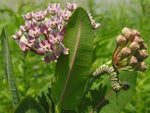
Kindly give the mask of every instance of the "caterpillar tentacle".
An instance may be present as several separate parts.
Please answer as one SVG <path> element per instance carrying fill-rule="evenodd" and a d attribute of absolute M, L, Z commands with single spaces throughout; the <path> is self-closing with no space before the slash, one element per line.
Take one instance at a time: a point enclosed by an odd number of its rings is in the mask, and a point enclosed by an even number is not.
<path fill-rule="evenodd" d="M 92 73 L 92 76 L 95 77 L 95 78 L 100 76 L 106 73 L 109 74 L 110 78 L 111 84 L 112 89 L 116 92 L 120 91 L 124 86 L 122 87 L 121 83 L 118 77 L 118 73 L 119 74 L 112 65 L 112 67 L 110 67 L 106 64 L 102 66 L 101 66 Z"/>

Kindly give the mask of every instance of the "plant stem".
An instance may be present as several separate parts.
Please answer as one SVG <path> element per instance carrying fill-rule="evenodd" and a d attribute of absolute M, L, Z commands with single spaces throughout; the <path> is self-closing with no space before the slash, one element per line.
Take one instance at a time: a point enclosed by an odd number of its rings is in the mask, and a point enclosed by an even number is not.
<path fill-rule="evenodd" d="M 55 108 L 55 113 L 61 113 L 61 109 L 59 105 L 56 105 Z"/>

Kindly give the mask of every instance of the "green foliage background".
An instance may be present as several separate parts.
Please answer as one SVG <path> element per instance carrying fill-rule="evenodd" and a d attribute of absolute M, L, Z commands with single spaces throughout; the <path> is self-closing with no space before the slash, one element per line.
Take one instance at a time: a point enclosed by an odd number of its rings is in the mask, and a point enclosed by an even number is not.
<path fill-rule="evenodd" d="M 141 36 L 145 41 L 149 48 L 150 46 L 150 0 L 116 0 L 113 3 L 112 0 L 105 0 L 106 2 L 102 0 L 81 0 L 83 1 L 76 0 L 72 0 L 71 2 L 75 1 L 75 2 L 89 11 L 94 17 L 95 21 L 101 23 L 101 27 L 95 31 L 94 47 L 93 64 L 93 68 L 98 66 L 110 60 L 113 52 L 115 48 L 115 40 L 116 36 L 120 34 L 122 28 L 126 26 L 132 29 L 136 29 L 140 31 L 142 35 Z M 48 65 L 40 59 L 43 59 L 37 55 L 35 55 L 30 52 L 26 55 L 23 54 L 20 49 L 16 43 L 11 37 L 18 30 L 20 25 L 24 25 L 24 20 L 21 15 L 28 13 L 26 12 L 43 10 L 47 7 L 49 2 L 54 2 L 55 0 L 43 0 L 39 2 L 35 0 L 7 0 L 3 1 L 0 1 L 0 34 L 4 25 L 8 35 L 13 66 L 14 72 L 15 78 L 16 76 L 16 81 L 20 95 L 21 99 L 25 96 L 30 95 L 34 97 L 36 93 L 38 93 L 42 87 L 46 85 L 51 79 L 53 75 L 55 63 L 51 63 Z M 146 61 L 148 68 L 144 73 L 138 72 L 137 83 L 136 87 L 135 92 L 132 98 L 126 106 L 121 113 L 149 113 L 150 111 L 150 67 L 150 56 Z M 2 53 L 0 56 L 0 113 L 13 113 L 11 99 L 8 84 L 4 73 L 2 59 Z M 58 0 L 56 1 L 62 3 L 62 7 L 65 7 L 66 0 Z M 1 53 L 1 43 L 0 45 L 0 53 Z M 149 55 L 150 53 L 148 48 Z"/>

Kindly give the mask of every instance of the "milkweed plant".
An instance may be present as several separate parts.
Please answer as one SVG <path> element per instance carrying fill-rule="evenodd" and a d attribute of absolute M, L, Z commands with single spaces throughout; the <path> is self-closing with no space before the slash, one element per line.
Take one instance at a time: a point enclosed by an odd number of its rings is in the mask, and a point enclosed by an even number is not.
<path fill-rule="evenodd" d="M 136 71 L 144 71 L 148 68 L 144 61 L 148 56 L 147 47 L 143 40 L 139 31 L 135 29 L 132 30 L 126 27 L 122 28 L 122 32 L 116 39 L 116 47 L 112 55 L 112 59 L 109 61 L 103 64 L 96 69 L 91 68 L 93 46 L 94 30 L 100 27 L 100 23 L 96 23 L 93 19 L 92 15 L 81 7 L 74 3 L 67 3 L 65 9 L 61 9 L 59 3 L 55 3 L 53 4 L 49 4 L 47 9 L 36 12 L 33 11 L 21 16 L 25 19 L 25 24 L 20 26 L 20 29 L 12 37 L 16 42 L 25 55 L 30 51 L 38 55 L 43 56 L 42 60 L 48 64 L 51 62 L 56 62 L 55 72 L 53 76 L 53 79 L 49 85 L 43 93 L 45 95 L 49 94 L 44 102 L 44 97 L 33 98 L 29 96 L 25 97 L 21 102 L 18 92 L 17 87 L 14 80 L 13 73 L 10 67 L 5 65 L 11 65 L 9 49 L 7 42 L 6 32 L 3 29 L 2 36 L 2 40 L 3 48 L 2 48 L 5 53 L 4 58 L 4 66 L 6 69 L 6 73 L 8 77 L 8 81 L 14 109 L 14 113 L 21 113 L 31 111 L 31 113 L 43 113 L 47 112 L 58 113 L 65 112 L 67 113 L 72 112 L 85 113 L 102 112 L 106 113 L 108 108 L 110 111 L 110 106 L 113 106 L 114 110 L 112 112 L 120 111 L 122 108 L 116 109 L 116 106 L 123 106 L 128 100 L 128 95 L 132 95 L 135 85 L 131 80 L 132 76 L 136 77 Z M 118 96 L 117 105 L 113 102 L 115 97 L 113 95 L 114 92 L 116 92 Z M 110 75 L 108 79 L 107 77 L 100 81 L 98 80 L 103 78 L 99 77 L 106 74 Z M 98 90 L 95 90 L 97 86 Z"/>

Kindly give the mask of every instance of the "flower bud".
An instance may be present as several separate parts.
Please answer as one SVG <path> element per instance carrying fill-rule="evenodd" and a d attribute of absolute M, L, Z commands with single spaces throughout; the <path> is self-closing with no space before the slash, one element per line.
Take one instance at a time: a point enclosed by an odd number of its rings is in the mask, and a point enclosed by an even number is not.
<path fill-rule="evenodd" d="M 145 71 L 147 68 L 147 66 L 145 62 L 141 62 L 138 66 L 138 68 L 136 68 L 140 71 Z"/>
<path fill-rule="evenodd" d="M 142 44 L 144 41 L 141 37 L 137 36 L 135 36 L 134 40 L 132 41 L 137 42 L 140 44 Z"/>
<path fill-rule="evenodd" d="M 147 51 L 147 45 L 144 43 L 142 43 L 140 48 L 142 49 L 146 49 Z"/>
<path fill-rule="evenodd" d="M 116 38 L 117 45 L 122 45 L 122 46 L 126 44 L 126 38 L 124 36 L 120 35 Z"/>
<path fill-rule="evenodd" d="M 78 5 L 74 3 L 72 4 L 68 2 L 66 4 L 67 9 L 71 11 L 74 11 L 78 6 Z"/>
<path fill-rule="evenodd" d="M 134 66 L 139 63 L 138 62 L 138 61 L 136 57 L 134 56 L 133 56 L 129 58 L 128 63 L 129 65 Z"/>
<path fill-rule="evenodd" d="M 140 46 L 137 42 L 133 42 L 130 44 L 130 48 L 132 52 L 133 52 L 137 51 L 140 47 Z"/>
<path fill-rule="evenodd" d="M 12 35 L 11 37 L 16 40 L 17 40 L 17 36 L 16 35 Z"/>
<path fill-rule="evenodd" d="M 142 60 L 147 58 L 149 56 L 148 52 L 144 49 L 140 50 L 138 50 L 137 55 L 136 53 L 137 58 Z"/>
<path fill-rule="evenodd" d="M 30 12 L 25 15 L 22 15 L 25 20 L 31 20 L 33 15 L 33 12 Z"/>
<path fill-rule="evenodd" d="M 147 50 L 143 49 L 141 50 L 142 54 L 142 56 L 145 60 L 149 55 L 148 53 Z"/>
<path fill-rule="evenodd" d="M 140 36 L 141 35 L 139 31 L 135 30 L 132 30 L 135 36 Z"/>
<path fill-rule="evenodd" d="M 127 57 L 131 54 L 131 50 L 129 48 L 125 47 L 121 50 L 121 55 L 123 58 Z"/>
<path fill-rule="evenodd" d="M 22 36 L 22 31 L 20 29 L 17 33 L 16 31 L 16 35 L 18 38 L 19 40 Z"/>
<path fill-rule="evenodd" d="M 130 31 L 130 29 L 126 27 L 125 26 L 122 30 L 122 34 L 124 35 L 127 31 Z"/>
<path fill-rule="evenodd" d="M 129 40 L 133 40 L 135 36 L 134 37 L 134 33 L 132 32 L 133 31 L 128 28 L 126 27 L 122 29 L 122 34 Z"/>

